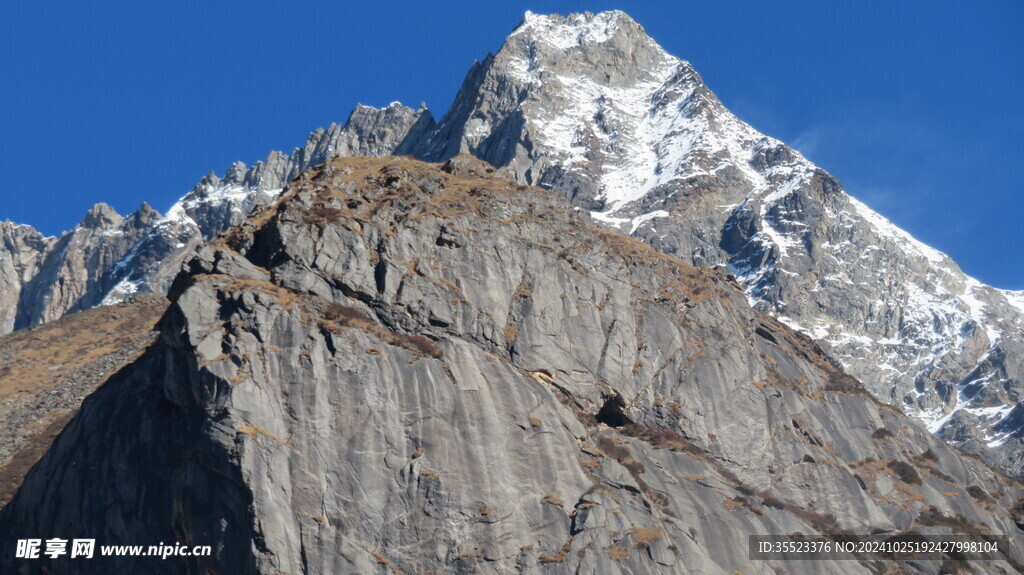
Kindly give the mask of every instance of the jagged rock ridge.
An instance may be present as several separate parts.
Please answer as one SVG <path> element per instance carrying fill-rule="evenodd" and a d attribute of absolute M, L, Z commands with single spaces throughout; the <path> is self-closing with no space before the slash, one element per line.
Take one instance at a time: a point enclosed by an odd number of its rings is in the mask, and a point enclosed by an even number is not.
<path fill-rule="evenodd" d="M 359 105 L 345 124 L 333 124 L 310 135 L 305 146 L 288 155 L 272 151 L 266 160 L 249 167 L 236 161 L 221 178 L 212 173 L 204 177 L 163 216 L 145 204 L 125 219 L 108 206 L 98 203 L 75 229 L 57 238 L 44 237 L 29 226 L 0 222 L 4 241 L 0 253 L 0 334 L 104 303 L 116 303 L 135 293 L 165 293 L 184 260 L 203 242 L 239 223 L 252 209 L 273 199 L 303 169 L 320 164 L 327 158 L 352 155 L 382 156 L 400 152 L 435 123 L 425 107 L 415 110 L 396 104 L 380 109 Z"/>
<path fill-rule="evenodd" d="M 0 246 L 0 334 L 24 327 L 59 318 L 66 313 L 90 308 L 100 304 L 104 296 L 114 285 L 107 275 L 140 239 L 150 232 L 159 215 L 146 204 L 130 216 L 123 219 L 107 204 L 98 204 L 92 208 L 77 227 L 59 238 L 45 237 L 28 226 L 14 224 L 8 221 L 0 222 L 0 232 L 4 241 Z"/>
<path fill-rule="evenodd" d="M 0 515 L 0 539 L 11 546 L 19 533 L 71 534 L 116 545 L 172 541 L 215 548 L 212 558 L 18 562 L 7 547 L 0 556 L 3 571 L 193 573 L 726 573 L 784 569 L 788 573 L 939 573 L 938 560 L 895 565 L 855 561 L 751 563 L 744 552 L 747 534 L 969 531 L 1010 535 L 1009 558 L 975 567 L 990 573 L 1011 573 L 1024 558 L 1024 536 L 1010 518 L 1024 490 L 932 436 L 920 425 L 876 400 L 833 365 L 811 339 L 750 308 L 738 285 L 721 269 L 695 268 L 632 239 L 590 226 L 557 194 L 493 178 L 494 167 L 461 156 L 439 168 L 408 160 L 339 159 L 299 177 L 277 203 L 259 208 L 248 222 L 200 249 L 174 283 L 157 344 L 93 395 Z"/>

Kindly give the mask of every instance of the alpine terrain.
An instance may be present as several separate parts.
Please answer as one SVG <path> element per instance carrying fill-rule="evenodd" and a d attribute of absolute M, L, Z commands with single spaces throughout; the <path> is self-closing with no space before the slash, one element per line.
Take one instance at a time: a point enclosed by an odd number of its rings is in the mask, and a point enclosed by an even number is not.
<path fill-rule="evenodd" d="M 4 222 L 0 266 L 0 330 L 9 331 L 141 292 L 164 292 L 185 258 L 202 242 L 238 223 L 252 208 L 274 198 L 300 171 L 334 157 L 407 155 L 438 162 L 465 151 L 511 172 L 518 181 L 559 191 L 597 221 L 699 266 L 727 266 L 743 286 L 751 304 L 821 341 L 828 353 L 878 397 L 919 419 L 937 434 L 1018 475 L 1024 472 L 1024 413 L 1020 356 L 1024 348 L 1024 293 L 994 289 L 967 277 L 949 257 L 920 243 L 844 192 L 839 182 L 782 143 L 759 133 L 728 112 L 688 63 L 666 53 L 624 12 L 562 16 L 527 15 L 496 54 L 473 65 L 451 109 L 438 124 L 424 105 L 416 111 L 396 103 L 381 110 L 360 105 L 345 124 L 318 131 L 290 156 L 276 152 L 250 168 L 236 162 L 221 179 L 210 173 L 162 217 L 146 205 L 125 219 L 100 203 L 75 229 L 59 238 L 45 238 L 29 227 Z"/>
<path fill-rule="evenodd" d="M 791 573 L 1011 573 L 1024 571 L 1024 294 L 999 290 L 967 277 L 948 256 L 922 244 L 843 191 L 842 184 L 785 144 L 757 132 L 727 110 L 689 63 L 668 54 L 625 13 L 526 15 L 497 52 L 472 65 L 450 109 L 439 120 L 424 106 L 357 107 L 345 122 L 314 132 L 303 147 L 203 178 L 163 215 L 145 204 L 125 217 L 98 203 L 74 229 L 54 238 L 5 220 L 0 227 L 0 458 L 0 572 L 5 573 Z M 842 540 L 956 534 L 1009 540 L 995 561 L 937 560 L 751 561 L 746 536 L 796 534 Z M 211 556 L 19 560 L 7 546 L 21 538 L 94 537 L 99 545 L 209 544 Z"/>
<path fill-rule="evenodd" d="M 27 226 L 1 223 L 4 241 L 0 251 L 0 330 L 9 331 L 141 292 L 165 292 L 184 259 L 200 244 L 241 221 L 252 209 L 273 199 L 300 171 L 334 157 L 406 155 L 439 162 L 465 151 L 509 171 L 518 181 L 561 192 L 597 222 L 699 266 L 727 266 L 742 285 L 752 306 L 817 339 L 829 354 L 879 398 L 921 420 L 934 433 L 1015 474 L 1024 474 L 1024 415 L 1021 356 L 1024 351 L 1024 293 L 994 289 L 967 277 L 950 258 L 920 243 L 841 190 L 839 182 L 782 143 L 761 134 L 728 112 L 688 63 L 666 53 L 634 21 L 620 11 L 564 17 L 528 14 L 496 53 L 473 65 L 450 110 L 438 124 L 424 105 L 416 111 L 396 103 L 380 110 L 360 105 L 345 124 L 318 131 L 289 156 L 276 152 L 250 168 L 236 162 L 221 179 L 210 173 L 162 217 L 146 205 L 125 219 L 101 203 L 61 239 L 44 237 Z"/>
<path fill-rule="evenodd" d="M 591 225 L 562 195 L 502 179 L 492 165 L 459 155 L 441 166 L 404 159 L 332 159 L 299 175 L 276 201 L 258 208 L 246 222 L 199 248 L 173 283 L 155 342 L 90 396 L 0 514 L 0 571 L 7 573 L 399 574 L 406 573 L 706 573 L 1013 573 L 1024 569 L 1024 486 L 928 433 L 924 427 L 879 401 L 833 363 L 811 338 L 754 309 L 726 269 L 693 267 L 646 244 Z M 750 560 L 747 535 L 798 534 L 855 542 L 864 536 L 913 538 L 950 533 L 1008 538 L 993 561 L 968 561 L 958 556 L 900 562 L 865 556 L 833 561 Z M 211 548 L 210 556 L 16 559 L 14 540 L 35 535 L 96 538 L 97 545 L 155 545 L 158 541 Z"/>

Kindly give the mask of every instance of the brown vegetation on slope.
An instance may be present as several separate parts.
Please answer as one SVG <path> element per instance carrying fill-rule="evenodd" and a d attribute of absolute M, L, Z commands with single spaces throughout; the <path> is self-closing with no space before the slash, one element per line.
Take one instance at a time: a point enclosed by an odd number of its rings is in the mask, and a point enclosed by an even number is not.
<path fill-rule="evenodd" d="M 54 439 L 72 419 L 83 399 L 112 374 L 138 357 L 155 336 L 154 326 L 169 303 L 163 295 L 145 295 L 133 302 L 101 307 L 67 316 L 52 322 L 14 332 L 0 338 L 0 507 L 10 500 L 25 475 L 47 450 Z"/>

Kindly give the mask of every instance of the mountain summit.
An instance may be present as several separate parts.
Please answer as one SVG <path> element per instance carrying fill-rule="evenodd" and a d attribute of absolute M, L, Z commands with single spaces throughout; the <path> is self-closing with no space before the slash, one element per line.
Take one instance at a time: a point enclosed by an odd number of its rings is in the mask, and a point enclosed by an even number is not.
<path fill-rule="evenodd" d="M 520 181 L 560 193 L 595 221 L 697 266 L 724 266 L 734 274 L 754 307 L 819 340 L 828 354 L 879 398 L 926 423 L 930 430 L 1019 475 L 1024 472 L 1024 294 L 994 289 L 966 276 L 949 257 L 917 241 L 844 192 L 841 183 L 785 144 L 763 135 L 728 111 L 689 63 L 668 54 L 623 12 L 561 16 L 528 13 L 497 52 L 472 65 L 451 108 L 438 122 L 424 106 L 416 110 L 395 103 L 381 110 L 359 106 L 346 123 L 313 133 L 305 146 L 289 155 L 276 153 L 252 167 L 234 166 L 223 179 L 207 176 L 160 220 L 122 233 L 75 229 L 74 238 L 90 235 L 90 241 L 46 238 L 6 223 L 0 256 L 1 318 L 6 331 L 139 292 L 166 290 L 182 262 L 203 241 L 240 222 L 249 211 L 272 200 L 301 171 L 338 156 L 402 154 L 437 162 L 468 152 Z"/>
<path fill-rule="evenodd" d="M 949 258 L 917 241 L 844 192 L 839 182 L 789 147 L 754 130 L 727 110 L 688 63 L 666 54 L 635 22 L 620 12 L 562 17 L 529 14 L 497 53 L 472 69 L 452 108 L 419 153 L 435 160 L 463 150 L 512 171 L 519 180 L 563 193 L 596 220 L 700 266 L 727 265 L 743 286 L 753 306 L 822 341 L 831 355 L 879 397 L 922 419 L 934 431 L 1018 473 L 1024 465 L 1021 359 L 1024 348 L 1024 294 L 990 288 L 966 276 Z"/>

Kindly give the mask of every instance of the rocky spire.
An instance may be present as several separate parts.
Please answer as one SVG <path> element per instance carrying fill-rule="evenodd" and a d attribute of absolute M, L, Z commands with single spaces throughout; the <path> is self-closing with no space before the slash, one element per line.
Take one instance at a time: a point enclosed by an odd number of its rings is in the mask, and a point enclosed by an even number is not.
<path fill-rule="evenodd" d="M 661 88 L 675 96 L 690 94 L 700 80 L 688 64 L 667 54 L 638 24 L 622 12 L 543 16 L 528 12 L 497 53 L 472 66 L 455 101 L 435 132 L 422 143 L 419 156 L 436 162 L 467 151 L 497 166 L 510 166 L 524 183 L 537 183 L 562 192 L 583 207 L 601 210 L 610 188 L 621 188 L 622 181 L 603 177 L 614 167 L 649 160 L 650 151 L 640 149 L 646 130 L 642 120 L 652 112 L 654 94 Z"/>
<path fill-rule="evenodd" d="M 88 212 L 80 224 L 80 227 L 94 229 L 112 228 L 121 224 L 122 218 L 114 208 L 105 203 L 97 203 Z"/>

